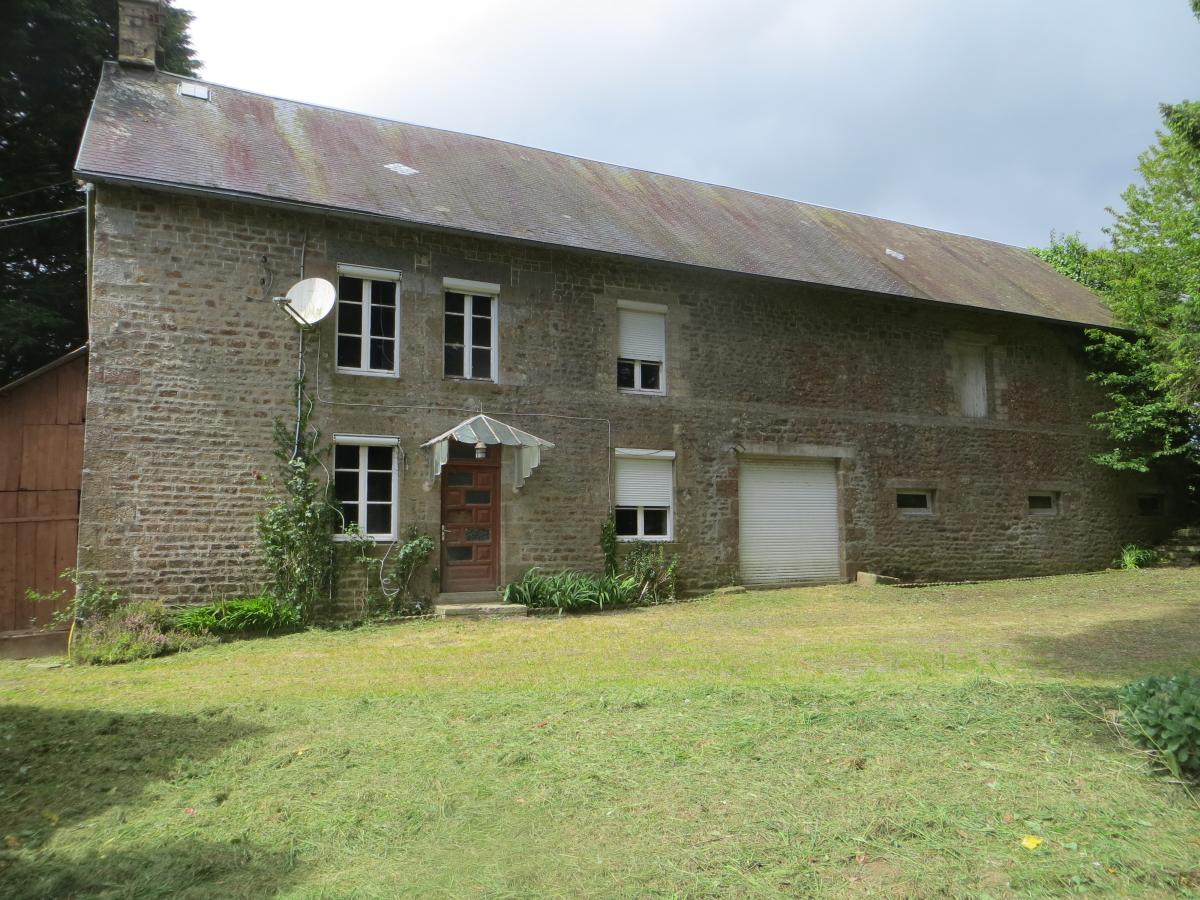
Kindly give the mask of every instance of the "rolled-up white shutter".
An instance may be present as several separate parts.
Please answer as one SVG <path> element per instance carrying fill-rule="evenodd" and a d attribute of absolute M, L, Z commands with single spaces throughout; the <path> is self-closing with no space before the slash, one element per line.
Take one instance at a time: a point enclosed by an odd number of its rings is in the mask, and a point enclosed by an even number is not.
<path fill-rule="evenodd" d="M 672 505 L 673 487 L 672 468 L 674 463 L 669 459 L 617 458 L 616 462 L 616 505 L 626 507 L 638 506 L 659 507 L 668 507 Z"/>
<path fill-rule="evenodd" d="M 743 460 L 739 468 L 740 569 L 743 581 L 749 584 L 782 583 L 800 581 L 831 581 L 841 578 L 836 469 L 832 460 L 790 460 L 786 462 Z"/>
<path fill-rule="evenodd" d="M 619 356 L 626 359 L 661 362 L 665 357 L 665 314 L 628 309 L 619 309 L 620 327 Z"/>

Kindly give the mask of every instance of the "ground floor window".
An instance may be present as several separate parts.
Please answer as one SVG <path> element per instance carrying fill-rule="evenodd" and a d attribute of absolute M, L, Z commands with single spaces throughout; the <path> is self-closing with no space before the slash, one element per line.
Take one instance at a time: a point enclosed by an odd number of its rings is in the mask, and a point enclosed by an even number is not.
<path fill-rule="evenodd" d="M 394 438 L 336 435 L 334 451 L 334 493 L 343 514 L 343 532 L 354 526 L 376 540 L 392 541 L 397 537 L 397 503 L 398 485 L 397 442 Z"/>
<path fill-rule="evenodd" d="M 668 451 L 618 449 L 615 464 L 615 524 L 618 537 L 624 540 L 668 540 L 672 539 L 673 479 L 674 452 Z"/>

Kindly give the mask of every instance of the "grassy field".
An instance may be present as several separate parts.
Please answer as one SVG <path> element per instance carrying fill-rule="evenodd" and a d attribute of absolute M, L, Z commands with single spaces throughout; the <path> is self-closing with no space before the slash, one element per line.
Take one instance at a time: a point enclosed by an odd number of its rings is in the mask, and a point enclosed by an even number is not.
<path fill-rule="evenodd" d="M 572 618 L 482 622 L 429 621 L 347 632 L 318 632 L 213 647 L 185 655 L 113 668 L 46 668 L 45 660 L 0 664 L 0 895 L 11 897 L 289 896 L 296 897 L 490 896 L 1060 896 L 1071 893 L 1160 896 L 1200 894 L 1200 806 L 1124 747 L 1104 719 L 1118 685 L 1146 674 L 1200 666 L 1200 572 L 1157 570 L 919 590 L 841 586 L 744 594 L 655 609 Z"/>

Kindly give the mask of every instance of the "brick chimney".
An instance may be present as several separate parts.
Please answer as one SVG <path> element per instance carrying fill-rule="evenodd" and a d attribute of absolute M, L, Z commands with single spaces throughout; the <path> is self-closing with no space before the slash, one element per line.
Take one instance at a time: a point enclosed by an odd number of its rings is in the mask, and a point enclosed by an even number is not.
<path fill-rule="evenodd" d="M 118 62 L 123 65 L 155 69 L 158 55 L 160 8 L 159 0 L 118 0 Z"/>

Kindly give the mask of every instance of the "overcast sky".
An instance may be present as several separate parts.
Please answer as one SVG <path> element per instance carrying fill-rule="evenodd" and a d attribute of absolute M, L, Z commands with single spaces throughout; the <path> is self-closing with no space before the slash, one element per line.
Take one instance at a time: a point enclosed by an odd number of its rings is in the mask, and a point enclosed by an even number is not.
<path fill-rule="evenodd" d="M 1200 27 L 1185 0 L 789 0 L 592 0 L 458 0 L 436 3 L 396 0 L 176 0 L 194 13 L 193 40 L 207 79 L 249 90 L 495 138 L 1022 245 L 1044 244 L 1052 228 L 1100 242 L 1108 207 L 1134 178 L 1135 157 L 1153 141 L 1158 102 L 1200 98 Z"/>

